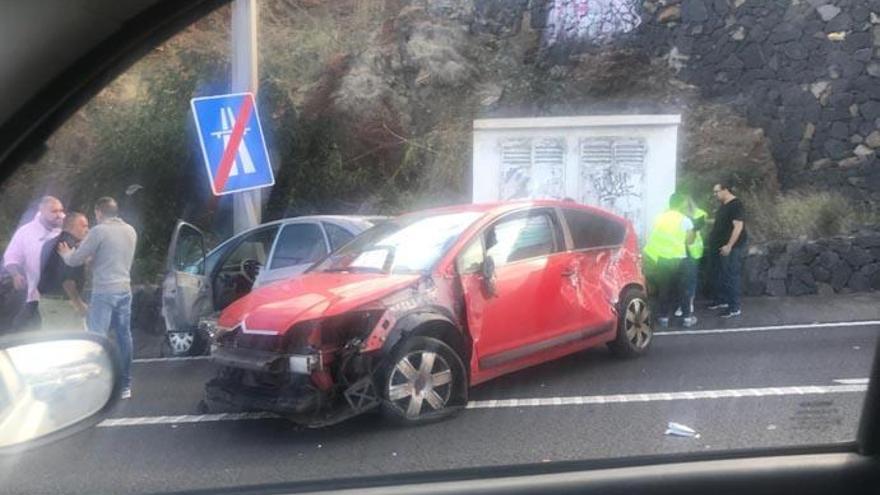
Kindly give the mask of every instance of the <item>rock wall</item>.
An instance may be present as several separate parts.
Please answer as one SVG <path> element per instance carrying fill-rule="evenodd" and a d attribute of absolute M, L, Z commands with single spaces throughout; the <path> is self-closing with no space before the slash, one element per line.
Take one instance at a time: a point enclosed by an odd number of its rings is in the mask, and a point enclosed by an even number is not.
<path fill-rule="evenodd" d="M 782 188 L 807 186 L 840 190 L 853 199 L 872 202 L 880 200 L 880 161 L 876 155 L 880 145 L 880 0 L 482 0 L 474 0 L 472 30 L 497 35 L 515 35 L 523 29 L 536 31 L 541 40 L 541 59 L 548 64 L 565 65 L 573 53 L 587 52 L 611 44 L 636 49 L 653 60 L 664 59 L 682 81 L 697 86 L 704 97 L 734 106 L 752 127 L 760 127 L 769 139 Z M 440 4 L 463 4 L 449 0 Z"/>
<path fill-rule="evenodd" d="M 814 241 L 773 242 L 751 247 L 743 268 L 743 293 L 750 296 L 768 295 L 773 296 L 844 293 L 880 290 L 880 230 L 861 231 L 851 236 L 842 236 Z"/>

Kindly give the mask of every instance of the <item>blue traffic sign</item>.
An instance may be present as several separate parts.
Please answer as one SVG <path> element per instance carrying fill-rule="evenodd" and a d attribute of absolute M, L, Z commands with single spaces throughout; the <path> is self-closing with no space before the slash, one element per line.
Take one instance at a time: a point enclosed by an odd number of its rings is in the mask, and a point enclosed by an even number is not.
<path fill-rule="evenodd" d="M 192 98 L 191 105 L 204 160 L 213 195 L 221 195 L 261 188 L 274 185 L 274 178 L 253 94 L 249 93 L 233 94 Z"/>

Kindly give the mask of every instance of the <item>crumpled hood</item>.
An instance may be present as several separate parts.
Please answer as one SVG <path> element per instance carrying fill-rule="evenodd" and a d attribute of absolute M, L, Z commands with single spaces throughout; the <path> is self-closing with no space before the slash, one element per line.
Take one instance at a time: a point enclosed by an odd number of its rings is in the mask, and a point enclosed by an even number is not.
<path fill-rule="evenodd" d="M 244 320 L 244 326 L 249 330 L 271 331 L 283 335 L 294 323 L 337 315 L 354 309 L 404 288 L 418 280 L 419 275 L 360 274 L 312 272 L 293 279 L 282 281 L 258 288 L 230 305 L 221 314 L 217 324 L 232 328 Z"/>

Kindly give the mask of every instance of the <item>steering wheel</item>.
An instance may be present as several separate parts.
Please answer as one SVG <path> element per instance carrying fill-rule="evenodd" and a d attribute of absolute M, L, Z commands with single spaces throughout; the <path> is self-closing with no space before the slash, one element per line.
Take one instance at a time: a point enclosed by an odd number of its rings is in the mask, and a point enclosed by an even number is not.
<path fill-rule="evenodd" d="M 254 283 L 255 279 L 258 275 L 262 265 L 259 261 L 252 259 L 245 259 L 240 263 L 239 270 L 239 274 L 251 283 Z"/>

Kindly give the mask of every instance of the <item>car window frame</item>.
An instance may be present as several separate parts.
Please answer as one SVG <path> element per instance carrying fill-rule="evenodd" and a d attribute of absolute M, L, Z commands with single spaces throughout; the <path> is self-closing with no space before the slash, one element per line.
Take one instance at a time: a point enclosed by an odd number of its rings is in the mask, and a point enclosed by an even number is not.
<path fill-rule="evenodd" d="M 325 236 L 327 249 L 327 253 L 323 256 L 320 259 L 344 246 L 360 234 L 353 232 L 349 226 L 336 222 L 328 220 L 321 220 L 320 223 Z M 330 235 L 327 228 L 328 224 L 340 229 L 351 235 L 352 237 L 338 247 L 334 247 L 330 239 Z M 372 227 L 367 227 L 361 231 L 365 231 Z"/>
<path fill-rule="evenodd" d="M 214 267 L 214 271 L 210 275 L 212 281 L 222 269 L 228 259 L 241 245 L 248 237 L 272 229 L 277 229 L 274 235 L 270 248 L 270 252 L 277 240 L 280 229 L 280 223 L 272 223 L 270 224 L 265 224 L 237 235 L 230 240 L 235 242 L 226 247 L 226 252 L 221 255 Z M 271 259 L 271 255 L 267 255 L 267 261 Z M 223 248 L 222 244 L 218 249 Z"/>
<path fill-rule="evenodd" d="M 486 258 L 485 236 L 488 231 L 500 223 L 524 215 L 528 216 L 535 213 L 542 214 L 546 213 L 550 218 L 554 241 L 554 250 L 550 253 L 517 260 L 496 266 L 498 269 L 524 262 L 532 261 L 570 251 L 571 244 L 565 224 L 561 222 L 558 208 L 549 206 L 531 206 L 503 213 L 493 219 L 486 225 L 480 228 L 464 245 L 453 258 L 454 266 L 458 270 L 460 257 L 469 248 L 476 239 L 481 239 L 483 259 Z M 468 271 L 459 275 L 471 274 L 476 272 Z"/>
<path fill-rule="evenodd" d="M 271 247 L 264 270 L 267 272 L 284 269 L 304 264 L 312 264 L 317 262 L 317 261 L 285 266 L 284 267 L 272 268 L 275 257 L 276 251 L 281 234 L 284 229 L 294 225 L 311 224 L 316 225 L 320 232 L 324 243 L 325 253 L 318 258 L 319 261 L 332 252 L 330 248 L 329 239 L 322 224 L 324 222 L 317 220 L 294 220 L 296 221 L 283 222 L 278 224 L 279 228 Z"/>
<path fill-rule="evenodd" d="M 569 247 L 568 251 L 575 253 L 580 253 L 605 250 L 617 250 L 624 246 L 626 242 L 627 233 L 628 229 L 626 220 L 618 220 L 606 215 L 586 209 L 571 207 L 557 207 L 558 213 L 560 220 L 564 226 L 569 243 Z M 578 248 L 575 243 L 574 235 L 571 226 L 565 216 L 565 210 L 574 211 L 578 211 L 594 215 L 612 222 L 618 223 L 623 230 L 623 234 L 620 243 L 616 244 L 603 245 L 583 248 Z"/>

